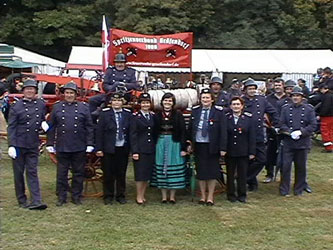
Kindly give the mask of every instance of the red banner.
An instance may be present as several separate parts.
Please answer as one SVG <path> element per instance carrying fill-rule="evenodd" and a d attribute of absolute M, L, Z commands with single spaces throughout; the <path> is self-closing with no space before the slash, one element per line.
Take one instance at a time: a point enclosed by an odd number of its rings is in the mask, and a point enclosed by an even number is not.
<path fill-rule="evenodd" d="M 129 32 L 117 29 L 110 29 L 109 63 L 109 64 L 113 65 L 114 56 L 119 52 L 121 47 L 123 53 L 127 55 L 127 65 L 130 66 L 153 67 L 191 68 L 191 53 L 193 45 L 193 32 L 180 33 L 167 35 L 146 35 Z"/>

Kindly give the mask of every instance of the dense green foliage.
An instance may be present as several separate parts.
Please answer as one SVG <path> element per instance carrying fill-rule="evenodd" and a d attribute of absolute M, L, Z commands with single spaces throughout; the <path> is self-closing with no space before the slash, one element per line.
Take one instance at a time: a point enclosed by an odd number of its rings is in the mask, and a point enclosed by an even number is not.
<path fill-rule="evenodd" d="M 329 0 L 180 0 L 176 1 L 170 0 L 59 0 L 3 0 L 0 6 L 0 41 L 43 53 L 66 61 L 72 45 L 84 45 L 99 46 L 102 15 L 106 15 L 108 26 L 145 34 L 160 34 L 189 31 L 194 32 L 195 42 L 195 47 L 200 48 L 333 48 L 333 1 Z"/>

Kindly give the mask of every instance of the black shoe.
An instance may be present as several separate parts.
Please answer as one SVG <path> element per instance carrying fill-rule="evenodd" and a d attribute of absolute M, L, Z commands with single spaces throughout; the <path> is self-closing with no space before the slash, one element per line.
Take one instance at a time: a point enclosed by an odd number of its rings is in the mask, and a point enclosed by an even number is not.
<path fill-rule="evenodd" d="M 206 203 L 205 200 L 199 200 L 198 203 L 200 205 L 204 205 Z"/>
<path fill-rule="evenodd" d="M 144 201 L 140 202 L 136 199 L 135 202 L 136 200 L 136 204 L 140 205 L 144 205 L 145 202 Z"/>
<path fill-rule="evenodd" d="M 258 186 L 254 185 L 249 185 L 248 187 L 248 191 L 251 192 L 256 192 L 258 190 Z"/>
<path fill-rule="evenodd" d="M 47 206 L 46 204 L 38 203 L 33 203 L 29 205 L 29 210 L 44 210 L 48 207 Z"/>
<path fill-rule="evenodd" d="M 262 182 L 266 184 L 269 183 L 273 182 L 273 178 L 271 177 L 266 177 L 266 179 Z"/>
<path fill-rule="evenodd" d="M 228 198 L 226 199 L 232 203 L 236 202 L 238 200 L 235 198 Z"/>
<path fill-rule="evenodd" d="M 56 206 L 59 206 L 57 207 L 62 206 L 66 203 L 66 200 L 62 200 L 60 199 L 56 202 Z"/>
<path fill-rule="evenodd" d="M 72 203 L 76 205 L 82 205 L 81 199 L 79 198 L 72 198 Z"/>
<path fill-rule="evenodd" d="M 24 203 L 20 203 L 19 206 L 20 208 L 24 208 L 25 209 L 29 208 L 29 203 L 28 205 L 25 201 Z"/>
<path fill-rule="evenodd" d="M 207 201 L 206 204 L 208 206 L 214 206 L 214 202 L 212 201 Z"/>
<path fill-rule="evenodd" d="M 308 186 L 304 188 L 304 191 L 308 193 L 312 193 L 312 189 Z"/>
<path fill-rule="evenodd" d="M 113 203 L 112 204 L 112 199 L 108 198 L 107 198 L 105 199 L 104 200 L 104 204 L 107 205 L 112 205 Z"/>
<path fill-rule="evenodd" d="M 161 203 L 163 204 L 167 204 L 168 201 L 166 200 L 162 200 Z"/>
<path fill-rule="evenodd" d="M 176 204 L 176 200 L 170 200 L 169 203 L 173 205 Z"/>
<path fill-rule="evenodd" d="M 247 202 L 246 198 L 242 197 L 237 199 L 239 200 L 238 201 L 242 203 L 247 203 Z"/>
<path fill-rule="evenodd" d="M 117 201 L 118 202 L 121 204 L 126 204 L 127 202 L 128 201 L 124 198 L 118 198 Z"/>
<path fill-rule="evenodd" d="M 287 193 L 280 193 L 280 195 L 285 197 L 289 197 L 291 196 Z"/>

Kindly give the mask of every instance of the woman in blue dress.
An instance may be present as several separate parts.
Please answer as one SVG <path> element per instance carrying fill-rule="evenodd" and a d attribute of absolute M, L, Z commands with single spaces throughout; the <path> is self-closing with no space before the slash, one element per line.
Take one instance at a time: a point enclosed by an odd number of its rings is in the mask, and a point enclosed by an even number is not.
<path fill-rule="evenodd" d="M 134 167 L 134 172 L 137 192 L 136 201 L 137 204 L 142 205 L 146 201 L 145 197 L 145 193 L 148 182 L 151 179 L 153 166 L 155 161 L 155 143 L 153 131 L 154 131 L 154 114 L 150 111 L 151 107 L 151 102 L 149 93 L 142 93 L 139 98 L 140 109 L 137 113 L 133 114 L 130 130 L 130 138 L 132 155 Z"/>

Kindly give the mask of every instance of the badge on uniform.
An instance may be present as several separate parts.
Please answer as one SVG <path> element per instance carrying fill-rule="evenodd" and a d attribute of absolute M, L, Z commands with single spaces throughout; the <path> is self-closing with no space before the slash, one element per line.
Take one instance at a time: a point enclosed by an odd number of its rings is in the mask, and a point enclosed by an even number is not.
<path fill-rule="evenodd" d="M 242 128 L 238 128 L 239 135 L 240 134 L 242 133 Z"/>
<path fill-rule="evenodd" d="M 209 119 L 209 124 L 212 125 L 213 125 L 214 121 L 212 118 L 210 121 Z"/>

